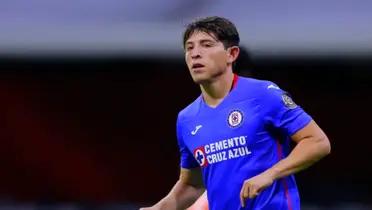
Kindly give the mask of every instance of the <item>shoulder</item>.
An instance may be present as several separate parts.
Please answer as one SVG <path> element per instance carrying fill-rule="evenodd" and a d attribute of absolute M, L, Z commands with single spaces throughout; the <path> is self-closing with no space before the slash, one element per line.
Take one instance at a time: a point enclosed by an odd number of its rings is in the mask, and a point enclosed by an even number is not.
<path fill-rule="evenodd" d="M 261 110 L 265 112 L 264 110 L 268 111 L 270 110 L 274 111 L 280 108 L 284 104 L 293 109 L 296 105 L 292 101 L 290 97 L 287 92 L 281 89 L 278 85 L 271 81 L 265 80 L 261 80 L 249 78 L 242 77 L 241 82 L 242 90 L 244 91 L 244 95 L 254 99 Z"/>
<path fill-rule="evenodd" d="M 258 79 L 243 77 L 239 77 L 239 81 L 241 84 L 241 89 L 245 90 L 247 91 L 243 91 L 248 94 L 252 97 L 257 98 L 265 97 L 268 95 L 275 93 L 282 92 L 282 91 L 274 82 L 266 80 L 262 80 Z"/>
<path fill-rule="evenodd" d="M 191 119 L 197 116 L 198 112 L 199 114 L 201 100 L 201 96 L 200 96 L 197 98 L 191 103 L 183 109 L 178 113 L 178 122 L 185 121 L 189 119 Z"/>

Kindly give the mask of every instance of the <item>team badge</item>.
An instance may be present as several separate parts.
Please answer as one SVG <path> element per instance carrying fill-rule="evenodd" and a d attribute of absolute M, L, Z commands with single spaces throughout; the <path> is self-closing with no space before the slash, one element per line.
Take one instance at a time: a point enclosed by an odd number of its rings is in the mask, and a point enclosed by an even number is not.
<path fill-rule="evenodd" d="M 241 124 L 243 120 L 243 113 L 239 110 L 235 110 L 231 112 L 230 113 L 228 117 L 228 123 L 230 127 L 236 127 L 240 125 L 241 125 Z"/>
<path fill-rule="evenodd" d="M 202 167 L 206 167 L 208 164 L 206 157 L 205 150 L 204 152 L 204 147 L 199 147 L 194 150 L 194 156 L 196 160 L 199 164 Z"/>
<path fill-rule="evenodd" d="M 291 108 L 289 109 L 293 109 L 297 107 L 297 105 L 287 93 L 284 93 L 282 96 L 282 100 L 286 107 Z"/>

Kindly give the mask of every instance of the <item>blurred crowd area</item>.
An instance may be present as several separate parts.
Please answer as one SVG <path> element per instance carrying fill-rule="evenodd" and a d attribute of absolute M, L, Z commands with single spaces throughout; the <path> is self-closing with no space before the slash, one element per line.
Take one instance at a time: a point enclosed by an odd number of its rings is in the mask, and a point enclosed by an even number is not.
<path fill-rule="evenodd" d="M 0 176 L 0 194 L 1 200 L 0 209 L 134 209 L 140 206 L 154 203 L 168 193 L 179 176 L 179 157 L 175 131 L 175 122 L 178 111 L 199 95 L 199 89 L 192 81 L 182 59 L 117 59 L 17 59 L 1 60 L 0 85 L 1 146 L 0 159 L 3 170 Z M 332 154 L 309 169 L 296 175 L 304 209 L 368 209 L 371 203 L 371 170 L 368 155 L 371 142 L 365 132 L 369 130 L 372 82 L 372 63 L 365 59 L 335 58 L 331 59 L 313 58 L 277 58 L 254 59 L 243 53 L 236 67 L 237 74 L 273 81 L 292 95 L 296 103 L 302 106 L 324 128 L 333 145 Z M 100 203 L 96 205 L 79 205 L 79 203 Z"/>

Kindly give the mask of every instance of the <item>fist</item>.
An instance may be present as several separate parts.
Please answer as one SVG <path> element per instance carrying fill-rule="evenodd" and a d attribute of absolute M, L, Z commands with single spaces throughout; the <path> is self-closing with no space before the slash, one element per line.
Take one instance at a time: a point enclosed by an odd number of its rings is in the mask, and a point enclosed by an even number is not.
<path fill-rule="evenodd" d="M 267 174 L 263 173 L 249 179 L 245 180 L 241 189 L 240 195 L 240 199 L 242 207 L 245 207 L 245 203 L 246 199 L 250 198 L 250 199 L 254 198 L 259 195 L 260 192 L 273 183 L 273 178 Z"/>

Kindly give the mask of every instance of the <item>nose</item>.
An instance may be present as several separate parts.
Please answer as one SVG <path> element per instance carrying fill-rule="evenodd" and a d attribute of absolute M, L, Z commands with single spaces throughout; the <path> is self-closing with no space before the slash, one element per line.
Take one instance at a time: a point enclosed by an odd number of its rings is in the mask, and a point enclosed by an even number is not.
<path fill-rule="evenodd" d="M 195 47 L 191 50 L 190 54 L 191 58 L 195 59 L 196 58 L 200 58 L 201 57 L 201 53 L 199 47 Z"/>

